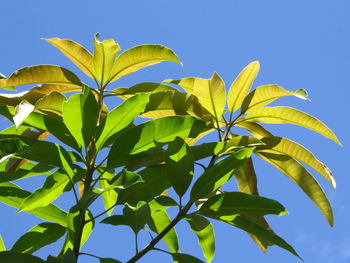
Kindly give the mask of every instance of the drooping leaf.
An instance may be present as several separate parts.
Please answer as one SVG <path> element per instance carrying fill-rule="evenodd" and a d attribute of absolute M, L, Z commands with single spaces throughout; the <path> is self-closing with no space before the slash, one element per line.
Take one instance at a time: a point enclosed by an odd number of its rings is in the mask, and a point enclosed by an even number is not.
<path fill-rule="evenodd" d="M 135 207 L 130 205 L 126 204 L 123 210 L 123 217 L 124 215 L 126 221 L 130 227 L 131 227 L 135 234 L 137 234 L 140 230 L 144 228 L 145 225 L 149 219 L 151 215 L 151 211 L 149 206 L 146 202 L 142 201 L 139 201 Z"/>
<path fill-rule="evenodd" d="M 204 256 L 209 263 L 211 262 L 214 256 L 215 252 L 215 236 L 213 227 L 211 223 L 204 217 L 197 215 L 192 215 L 185 218 L 190 225 L 192 231 L 197 235 L 199 244 L 202 248 L 202 249 Z"/>
<path fill-rule="evenodd" d="M 182 253 L 171 253 L 171 254 L 173 257 L 173 259 L 180 263 L 204 263 L 203 261 L 191 255 Z"/>
<path fill-rule="evenodd" d="M 146 82 L 144 83 L 140 83 L 133 86 L 129 88 L 118 88 L 113 90 L 112 93 L 123 99 L 127 99 L 128 98 L 136 95 L 140 93 L 151 93 L 151 94 L 160 92 L 165 91 L 176 91 L 178 90 L 168 85 L 159 83 Z"/>
<path fill-rule="evenodd" d="M 217 217 L 232 215 L 237 214 L 251 214 L 264 215 L 271 214 L 282 215 L 288 213 L 283 206 L 278 202 L 274 200 L 254 195 L 247 194 L 242 192 L 225 192 L 214 196 L 208 199 L 201 207 L 199 211 L 202 214 L 206 216 Z"/>
<path fill-rule="evenodd" d="M 64 103 L 63 108 L 63 119 L 65 124 L 70 132 L 74 137 L 79 144 L 86 147 L 88 146 L 95 131 L 98 117 L 98 106 L 96 100 L 89 87 L 85 86 L 83 93 L 79 94 L 75 94 L 70 97 L 67 102 Z"/>
<path fill-rule="evenodd" d="M 0 253 L 0 262 L 13 263 L 25 262 L 26 263 L 44 263 L 46 262 L 38 257 L 28 254 L 20 253 L 9 251 L 3 251 L 1 252 Z"/>
<path fill-rule="evenodd" d="M 258 87 L 253 91 L 248 94 L 244 99 L 242 103 L 241 110 L 241 114 L 245 113 L 252 109 L 256 107 L 261 107 L 271 103 L 275 100 L 282 97 L 291 96 L 295 96 L 305 100 L 307 100 L 307 93 L 304 89 L 300 89 L 293 91 L 289 91 L 277 85 L 272 84 L 270 85 L 266 85 Z"/>
<path fill-rule="evenodd" d="M 305 168 L 292 158 L 286 155 L 280 154 L 275 154 L 263 151 L 258 151 L 257 155 L 266 161 L 270 163 L 295 182 L 310 198 L 319 208 L 326 218 L 331 226 L 333 225 L 333 214 L 331 206 L 324 192 L 321 187 L 318 183 L 313 177 Z"/>
<path fill-rule="evenodd" d="M 12 252 L 33 254 L 32 253 L 45 246 L 55 242 L 66 233 L 66 229 L 60 225 L 55 223 L 41 223 L 31 229 L 17 240 L 13 246 L 11 250 Z"/>
<path fill-rule="evenodd" d="M 42 113 L 56 118 L 60 119 L 62 115 L 63 104 L 66 100 L 66 97 L 62 94 L 58 92 L 54 91 L 54 92 L 44 96 L 36 102 L 35 106 L 34 111 Z"/>
<path fill-rule="evenodd" d="M 118 132 L 130 125 L 139 114 L 144 111 L 145 107 L 149 100 L 149 95 L 145 94 L 141 94 L 133 97 L 127 100 L 119 106 L 114 109 L 108 113 L 104 123 L 100 126 L 98 134 L 100 134 L 96 143 L 97 150 L 104 146 L 108 139 Z"/>
<path fill-rule="evenodd" d="M 254 61 L 244 68 L 238 76 L 231 85 L 231 86 L 228 93 L 228 107 L 231 113 L 231 114 L 241 107 L 243 101 L 248 94 L 259 71 L 260 67 L 260 65 L 258 61 Z"/>
<path fill-rule="evenodd" d="M 315 131 L 326 137 L 331 139 L 337 143 L 341 145 L 340 141 L 338 139 L 334 133 L 323 123 L 314 117 L 306 113 L 293 108 L 280 106 L 278 107 L 264 107 L 258 108 L 251 110 L 248 114 L 243 120 L 252 122 L 275 123 L 289 123 L 302 126 Z"/>
<path fill-rule="evenodd" d="M 52 38 L 50 39 L 44 39 L 48 42 L 54 46 L 58 49 L 66 56 L 77 66 L 87 75 L 92 78 L 94 78 L 93 58 L 90 52 L 88 51 L 83 47 L 79 44 L 69 39 Z"/>
<path fill-rule="evenodd" d="M 75 74 L 68 70 L 64 68 L 58 66 L 52 65 L 37 65 L 35 66 L 31 66 L 20 69 L 15 72 L 7 79 L 0 79 L 0 88 L 11 86 L 16 86 L 30 84 L 63 84 L 69 86 L 82 86 L 81 82 Z"/>
<path fill-rule="evenodd" d="M 108 156 L 108 167 L 111 168 L 126 164 L 128 163 L 130 156 L 150 149 L 157 146 L 156 142 L 165 144 L 165 143 L 173 141 L 177 137 L 185 138 L 189 137 L 192 138 L 197 136 L 201 132 L 207 130 L 205 123 L 191 116 L 171 116 L 153 120 L 137 126 L 129 130 L 118 137 L 112 146 Z"/>
<path fill-rule="evenodd" d="M 181 63 L 175 53 L 169 49 L 163 46 L 159 45 L 148 45 L 146 44 L 144 45 L 137 46 L 125 51 L 118 56 L 116 60 L 113 68 L 111 72 L 110 82 L 114 81 L 118 79 L 123 76 L 130 74 L 142 68 L 159 63 L 163 61 L 170 61 L 174 62 Z"/>
<path fill-rule="evenodd" d="M 20 104 L 16 106 L 15 110 L 16 110 L 15 114 L 13 117 L 13 121 L 16 127 L 19 127 L 28 116 L 34 110 L 35 106 L 24 100 Z"/>
<path fill-rule="evenodd" d="M 229 180 L 234 170 L 240 167 L 243 163 L 245 159 L 249 158 L 254 148 L 247 148 L 238 151 L 238 152 L 232 154 L 228 157 L 222 160 L 216 164 L 211 168 L 203 173 L 197 180 L 194 184 L 191 190 L 191 200 L 195 201 L 206 196 L 215 190 L 228 180 Z"/>
<path fill-rule="evenodd" d="M 9 86 L 7 87 L 3 87 L 2 89 L 14 91 L 17 89 L 13 86 Z M 6 79 L 6 76 L 4 75 L 0 72 L 0 81 L 2 79 Z"/>
<path fill-rule="evenodd" d="M 166 152 L 165 163 L 166 172 L 170 182 L 174 189 L 177 194 L 181 197 L 185 194 L 192 180 L 194 169 L 194 160 L 189 146 L 178 136 L 174 141 L 170 143 Z"/>
<path fill-rule="evenodd" d="M 6 251 L 6 248 L 3 240 L 1 234 L 0 237 L 0 252 L 5 251 Z"/>
<path fill-rule="evenodd" d="M 258 146 L 256 151 L 263 150 L 269 152 L 279 154 L 277 153 L 285 154 L 302 162 L 306 164 L 318 172 L 325 178 L 326 178 L 333 187 L 336 188 L 336 183 L 330 170 L 326 165 L 318 160 L 309 150 L 305 148 L 301 145 L 295 142 L 285 138 L 274 136 L 268 136 L 270 137 L 265 137 L 261 139 L 265 144 L 264 146 Z"/>
<path fill-rule="evenodd" d="M 8 182 L 3 182 L 5 183 L 0 183 L 0 201 L 8 205 L 19 209 L 21 205 L 25 198 L 27 198 L 31 193 L 27 191 L 23 190 L 18 186 L 12 183 Z M 63 210 L 52 204 L 47 205 L 49 206 L 37 208 L 33 210 L 27 212 L 45 220 L 57 223 L 63 226 L 67 226 L 67 214 Z"/>

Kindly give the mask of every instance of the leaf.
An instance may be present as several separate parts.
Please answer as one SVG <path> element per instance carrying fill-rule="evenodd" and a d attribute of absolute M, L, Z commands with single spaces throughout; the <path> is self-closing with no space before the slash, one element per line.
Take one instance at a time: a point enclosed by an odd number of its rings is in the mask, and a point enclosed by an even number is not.
<path fill-rule="evenodd" d="M 41 223 L 31 229 L 17 240 L 13 246 L 11 250 L 12 252 L 25 253 L 31 254 L 36 251 L 45 246 L 55 242 L 66 233 L 66 228 L 62 227 L 62 226 L 55 223 Z"/>
<path fill-rule="evenodd" d="M 258 237 L 266 240 L 271 243 L 276 245 L 290 252 L 296 256 L 300 258 L 300 257 L 294 249 L 285 241 L 280 237 L 273 232 L 273 231 L 266 229 L 265 228 L 246 219 L 240 216 L 235 216 L 233 219 L 229 220 L 226 218 L 219 218 L 221 219 L 216 218 L 216 219 L 224 222 L 234 226 L 245 231 Z"/>
<path fill-rule="evenodd" d="M 94 38 L 94 51 L 93 60 L 94 72 L 95 76 L 100 83 L 104 83 L 110 80 L 111 76 L 110 75 L 115 62 L 117 53 L 121 50 L 118 44 L 112 39 L 104 40 L 99 42 L 99 34 L 96 34 Z"/>
<path fill-rule="evenodd" d="M 116 226 L 123 225 L 128 226 L 128 221 L 127 221 L 125 216 L 123 215 L 113 215 L 103 219 L 100 223 L 109 224 Z"/>
<path fill-rule="evenodd" d="M 22 150 L 27 147 L 28 147 L 28 144 L 24 141 L 19 138 L 6 138 L 2 139 L 0 136 L 0 157 L 18 152 Z"/>
<path fill-rule="evenodd" d="M 116 139 L 109 153 L 107 165 L 110 168 L 117 167 L 128 163 L 131 155 L 146 151 L 157 146 L 156 142 L 165 144 L 172 141 L 177 137 L 185 138 L 189 137 L 192 138 L 197 136 L 201 132 L 208 129 L 206 128 L 205 123 L 191 116 L 171 116 L 153 120 L 137 126 L 124 133 Z"/>
<path fill-rule="evenodd" d="M 140 93 L 151 93 L 151 94 L 160 92 L 165 91 L 178 91 L 178 90 L 168 85 L 163 84 L 159 83 L 145 82 L 144 83 L 140 83 L 133 86 L 129 88 L 118 88 L 113 90 L 112 93 L 123 99 L 126 99 L 136 95 Z"/>
<path fill-rule="evenodd" d="M 40 207 L 44 207 L 48 205 L 58 198 L 62 193 L 72 188 L 72 181 L 71 183 L 69 176 L 61 170 L 58 170 L 47 177 L 43 185 L 32 193 L 31 195 L 24 200 L 20 207 L 19 211 L 28 211 Z"/>
<path fill-rule="evenodd" d="M 289 96 L 295 96 L 304 100 L 308 100 L 307 96 L 308 96 L 307 92 L 303 89 L 299 89 L 294 91 L 289 91 L 277 85 L 272 84 L 270 85 L 266 85 L 258 87 L 253 91 L 248 94 L 244 99 L 242 103 L 241 110 L 241 114 L 245 113 L 252 109 L 256 107 L 261 107 L 271 103 L 275 100 L 282 97 Z"/>
<path fill-rule="evenodd" d="M 186 254 L 182 253 L 171 253 L 171 256 L 172 254 L 174 260 L 176 260 L 180 263 L 204 263 L 203 261 L 191 255 Z"/>
<path fill-rule="evenodd" d="M 2 89 L 14 91 L 17 89 L 13 86 L 8 86 L 10 87 L 3 87 Z M 6 79 L 6 76 L 4 75 L 0 72 L 0 81 L 2 79 Z"/>
<path fill-rule="evenodd" d="M 111 258 L 100 258 L 99 261 L 100 259 L 100 263 L 122 263 L 121 261 Z"/>
<path fill-rule="evenodd" d="M 192 215 L 185 218 L 190 225 L 191 226 L 191 230 L 197 235 L 199 243 L 202 248 L 204 256 L 209 263 L 211 262 L 214 257 L 215 251 L 215 236 L 213 227 L 211 223 L 204 217 L 197 215 Z"/>
<path fill-rule="evenodd" d="M 43 39 L 45 40 L 54 46 L 58 49 L 76 65 L 87 75 L 92 78 L 94 78 L 93 58 L 90 52 L 88 51 L 83 47 L 80 44 L 68 39 L 52 38 L 50 39 Z"/>
<path fill-rule="evenodd" d="M 92 137 L 95 132 L 97 121 L 99 115 L 98 106 L 96 100 L 89 87 L 85 86 L 83 93 L 79 94 L 75 94 L 70 97 L 67 102 L 63 103 L 63 119 L 65 124 L 70 132 L 74 137 L 79 144 L 86 147 L 90 144 Z"/>
<path fill-rule="evenodd" d="M 254 61 L 244 68 L 238 76 L 231 85 L 231 86 L 228 93 L 228 107 L 231 113 L 231 114 L 241 107 L 243 102 L 243 101 L 248 94 L 259 71 L 260 67 L 260 65 L 258 61 Z"/>
<path fill-rule="evenodd" d="M 252 148 L 247 148 L 238 151 L 238 152 L 232 154 L 228 157 L 222 160 L 216 164 L 211 168 L 205 171 L 197 180 L 194 184 L 191 190 L 191 200 L 195 201 L 206 196 L 218 188 L 230 178 L 235 169 L 238 169 L 243 163 L 245 159 L 249 158 L 253 150 Z"/>
<path fill-rule="evenodd" d="M 14 116 L 13 117 L 13 121 L 17 128 L 22 124 L 24 120 L 28 117 L 30 113 L 34 110 L 35 106 L 26 101 L 22 101 L 17 107 L 16 105 L 16 112 Z"/>
<path fill-rule="evenodd" d="M 27 198 L 31 193 L 27 191 L 23 190 L 15 184 L 8 182 L 0 183 L 0 201 L 8 205 L 16 208 L 20 208 L 21 204 L 25 198 Z M 67 226 L 67 214 L 62 210 L 53 204 L 49 204 L 48 206 L 35 209 L 27 212 L 45 220 L 57 223 L 63 226 Z"/>
<path fill-rule="evenodd" d="M 35 105 L 34 111 L 38 112 L 54 117 L 58 119 L 61 119 L 62 114 L 63 104 L 66 100 L 66 97 L 62 94 L 58 92 L 55 91 L 51 93 L 47 95 L 46 95 L 37 101 Z"/>
<path fill-rule="evenodd" d="M 1 234 L 0 237 L 0 252 L 5 251 L 6 251 L 6 248 L 3 240 Z"/>
<path fill-rule="evenodd" d="M 12 263 L 17 263 L 21 262 L 30 263 L 46 263 L 43 260 L 35 256 L 27 254 L 23 254 L 10 251 L 4 251 L 0 252 L 0 260 L 1 262 Z"/>
<path fill-rule="evenodd" d="M 130 74 L 142 68 L 159 63 L 163 61 L 170 61 L 174 62 L 181 63 L 175 53 L 169 49 L 163 46 L 159 45 L 150 45 L 146 44 L 144 45 L 136 46 L 122 53 L 116 60 L 113 68 L 111 72 L 111 76 L 108 82 L 112 82 L 118 79 L 123 76 Z"/>
<path fill-rule="evenodd" d="M 106 210 L 113 206 L 116 202 L 117 198 L 117 194 L 115 191 L 111 190 L 109 191 L 104 191 L 102 194 L 103 199 L 104 203 L 104 207 Z M 111 186 L 111 185 L 109 182 L 115 175 L 111 173 L 107 172 L 106 172 L 102 175 L 100 172 L 99 175 L 101 176 L 99 180 L 99 182 L 100 188 L 105 189 Z M 111 209 L 107 212 L 109 216 L 112 214 L 113 210 L 114 209 Z"/>
<path fill-rule="evenodd" d="M 68 232 L 69 242 L 74 245 L 75 236 L 75 232 L 78 228 L 78 224 L 82 222 L 81 217 L 82 216 L 84 216 L 84 220 L 90 222 L 85 223 L 82 231 L 82 235 L 80 245 L 81 248 L 83 245 L 88 239 L 93 229 L 95 224 L 94 220 L 90 221 L 93 217 L 92 213 L 88 210 L 85 210 L 85 213 L 82 215 L 77 205 L 75 205 L 69 210 L 68 217 Z"/>
<path fill-rule="evenodd" d="M 81 86 L 82 84 L 76 75 L 70 71 L 64 68 L 58 66 L 52 65 L 37 65 L 23 68 L 18 70 L 11 75 L 8 79 L 0 79 L 0 88 L 11 86 L 16 86 L 30 84 L 38 84 L 36 83 L 45 84 L 62 84 L 72 86 Z"/>
<path fill-rule="evenodd" d="M 301 145 L 291 140 L 284 138 L 275 136 L 266 137 L 261 139 L 266 145 L 264 146 L 258 146 L 256 150 L 264 150 L 265 152 L 269 152 L 277 154 L 281 153 L 289 156 L 302 162 L 306 164 L 322 175 L 323 177 L 327 179 L 334 189 L 336 188 L 336 183 L 332 174 L 329 168 L 323 163 L 318 160 L 309 150 L 305 148 Z"/>
<path fill-rule="evenodd" d="M 284 207 L 278 202 L 274 200 L 254 195 L 252 195 L 240 192 L 225 192 L 211 197 L 203 204 L 199 210 L 201 214 L 206 216 L 215 217 L 228 216 L 238 214 L 251 214 L 264 215 L 271 214 L 282 215 L 287 213 Z"/>
<path fill-rule="evenodd" d="M 144 112 L 141 116 L 148 118 L 156 118 L 169 116 L 180 115 L 191 115 L 206 121 L 211 121 L 211 114 L 199 103 L 197 98 L 193 95 L 176 91 L 165 91 L 151 94 L 149 103 L 147 105 Z"/>
<path fill-rule="evenodd" d="M 138 203 L 136 207 L 131 206 L 127 204 L 125 206 L 123 210 L 123 215 L 126 221 L 130 227 L 131 227 L 135 234 L 137 234 L 140 230 L 144 228 L 145 225 L 149 219 L 151 215 L 151 211 L 148 204 L 143 201 L 138 202 Z"/>
<path fill-rule="evenodd" d="M 97 149 L 101 149 L 112 136 L 123 129 L 130 125 L 139 114 L 144 111 L 145 107 L 149 100 L 149 95 L 145 94 L 141 94 L 133 97 L 127 100 L 117 107 L 108 113 L 104 123 L 100 127 L 98 132 L 99 136 L 96 145 Z"/>
<path fill-rule="evenodd" d="M 321 187 L 309 172 L 305 168 L 292 158 L 286 155 L 280 154 L 274 154 L 262 151 L 255 153 L 264 160 L 270 163 L 295 182 L 310 198 L 319 208 L 326 218 L 331 226 L 333 225 L 333 214 L 331 206 L 326 196 Z"/>
<path fill-rule="evenodd" d="M 251 122 L 276 123 L 289 123 L 302 126 L 315 131 L 326 137 L 331 139 L 340 145 L 342 145 L 334 133 L 323 123 L 314 117 L 306 113 L 293 108 L 280 106 L 281 107 L 267 107 L 257 108 L 249 112 L 249 114 L 243 120 Z"/>
<path fill-rule="evenodd" d="M 193 175 L 194 169 L 194 160 L 189 146 L 178 136 L 174 141 L 170 143 L 166 152 L 165 163 L 166 172 L 170 182 L 174 189 L 177 194 L 181 197 L 184 195 L 188 188 L 191 183 Z"/>

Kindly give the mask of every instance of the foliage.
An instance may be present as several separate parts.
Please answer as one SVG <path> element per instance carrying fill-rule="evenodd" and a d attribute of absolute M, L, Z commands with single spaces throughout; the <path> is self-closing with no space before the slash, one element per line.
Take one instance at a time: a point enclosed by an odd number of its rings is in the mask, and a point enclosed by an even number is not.
<path fill-rule="evenodd" d="M 311 129 L 340 144 L 333 132 L 318 119 L 296 109 L 282 106 L 266 107 L 280 97 L 293 96 L 307 100 L 307 93 L 303 90 L 288 91 L 277 85 L 264 85 L 251 90 L 260 67 L 257 61 L 250 63 L 239 75 L 226 93 L 224 82 L 216 72 L 208 79 L 190 77 L 177 80 L 168 79 L 160 83 L 141 83 L 129 88 L 110 88 L 112 82 L 145 67 L 164 61 L 180 62 L 174 51 L 159 45 L 141 45 L 122 52 L 118 44 L 112 39 L 100 41 L 96 34 L 93 54 L 74 41 L 56 38 L 45 40 L 58 49 L 96 83 L 96 89 L 85 84 L 71 71 L 55 65 L 40 65 L 19 69 L 7 78 L 1 74 L 0 88 L 13 91 L 17 85 L 40 84 L 24 92 L 0 94 L 0 113 L 15 125 L 0 132 L 0 201 L 4 203 L 48 221 L 33 227 L 18 240 L 9 251 L 0 252 L 0 262 L 77 262 L 79 255 L 91 255 L 101 262 L 121 262 L 116 259 L 102 257 L 81 252 L 81 248 L 92 233 L 95 223 L 129 226 L 135 234 L 136 253 L 127 263 L 135 262 L 152 250 L 167 253 L 176 262 L 203 262 L 194 256 L 181 253 L 175 225 L 183 219 L 198 238 L 205 260 L 211 263 L 215 252 L 215 237 L 212 222 L 216 220 L 231 225 L 248 233 L 264 253 L 268 246 L 276 245 L 298 256 L 297 252 L 271 229 L 264 215 L 284 215 L 287 211 L 279 202 L 260 196 L 252 157 L 252 153 L 274 166 L 295 182 L 320 209 L 330 224 L 334 225 L 332 208 L 320 185 L 303 165 L 307 165 L 319 173 L 335 187 L 335 182 L 329 169 L 308 150 L 294 141 L 273 135 L 258 123 L 291 123 Z M 56 240 L 65 235 L 65 242 L 59 254 L 50 256 L 45 260 L 29 255 Z M 32 193 L 20 188 L 13 181 L 35 176 L 47 176 L 44 184 Z M 68 191 L 74 198 L 68 213 L 51 203 Z M 139 231 L 153 231 L 156 235 L 142 250 L 137 247 Z M 89 211 L 97 198 L 104 198 L 104 212 Z M 117 96 L 125 101 L 110 111 L 105 104 L 107 96 L 115 103 Z M 198 143 L 201 138 L 214 131 L 218 133 L 218 141 Z M 229 191 L 223 190 L 222 185 L 233 179 L 238 187 Z M 246 129 L 251 135 L 236 135 L 234 127 Z M 156 247 L 160 240 L 164 241 L 170 251 Z M 172 217 L 167 210 L 173 211 L 178 206 L 178 213 Z M 116 206 L 122 207 L 121 213 L 112 212 Z M 0 250 L 7 250 L 0 238 Z"/>

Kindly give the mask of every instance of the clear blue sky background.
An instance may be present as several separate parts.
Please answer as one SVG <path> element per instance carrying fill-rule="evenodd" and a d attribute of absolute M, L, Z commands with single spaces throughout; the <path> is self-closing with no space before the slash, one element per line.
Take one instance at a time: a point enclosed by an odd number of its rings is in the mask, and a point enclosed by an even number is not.
<path fill-rule="evenodd" d="M 308 89 L 312 103 L 291 98 L 280 100 L 278 104 L 284 104 L 299 108 L 319 118 L 335 131 L 345 147 L 341 148 L 331 141 L 303 128 L 287 126 L 273 126 L 271 130 L 302 143 L 331 168 L 339 186 L 335 192 L 319 175 L 315 174 L 323 186 L 334 208 L 335 226 L 331 228 L 313 203 L 287 178 L 267 163 L 256 162 L 261 194 L 278 200 L 284 204 L 290 213 L 286 216 L 269 218 L 275 231 L 293 245 L 307 263 L 341 263 L 350 262 L 350 239 L 349 148 L 350 142 L 348 133 L 350 56 L 350 2 L 346 0 L 296 0 L 292 1 L 274 0 L 237 0 L 229 1 L 187 0 L 169 1 L 161 0 L 135 1 L 107 0 L 93 1 L 89 0 L 79 1 L 18 0 L 1 2 L 0 29 L 0 72 L 9 75 L 15 70 L 28 65 L 43 64 L 58 64 L 80 73 L 71 63 L 54 48 L 40 38 L 60 37 L 72 39 L 91 49 L 93 35 L 100 31 L 102 38 L 115 38 L 123 49 L 145 43 L 163 44 L 173 49 L 184 63 L 183 67 L 170 63 L 164 63 L 145 70 L 126 78 L 113 86 L 130 86 L 138 82 L 151 81 L 159 82 L 167 78 L 178 78 L 190 76 L 209 77 L 216 70 L 229 86 L 240 70 L 253 60 L 260 60 L 261 70 L 254 86 L 276 83 L 290 90 L 301 88 Z M 243 263 L 258 262 L 262 263 L 281 262 L 289 263 L 300 262 L 297 258 L 277 247 L 271 247 L 266 256 L 258 250 L 246 233 L 222 224 L 215 224 L 217 244 L 215 263 L 238 262 Z M 134 251 L 131 231 L 125 227 L 113 227 L 97 224 L 96 231 L 82 250 L 101 256 L 117 257 L 122 260 L 128 259 Z M 15 209 L 0 204 L 0 231 L 8 248 L 27 230 L 40 222 L 36 217 L 23 213 L 15 214 Z M 182 251 L 202 257 L 196 239 L 185 224 L 180 224 L 178 229 Z M 140 262 L 171 262 L 168 256 L 155 252 L 143 258 Z M 36 254 L 45 257 L 52 250 L 58 250 L 55 246 L 44 249 Z M 72 200 L 66 199 L 56 201 L 60 205 L 67 208 Z M 34 190 L 40 184 L 22 182 L 29 190 Z M 89 257 L 81 257 L 81 263 L 97 262 Z M 0 127 L 4 128 L 8 124 L 1 120 Z"/>

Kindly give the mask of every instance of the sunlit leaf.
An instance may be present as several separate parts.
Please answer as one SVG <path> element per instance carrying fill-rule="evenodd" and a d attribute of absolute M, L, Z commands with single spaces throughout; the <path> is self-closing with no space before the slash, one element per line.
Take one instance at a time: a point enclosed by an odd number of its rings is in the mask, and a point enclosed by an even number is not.
<path fill-rule="evenodd" d="M 75 64 L 86 74 L 90 77 L 94 79 L 93 59 L 92 54 L 79 44 L 69 39 L 52 38 L 50 39 L 44 39 L 48 42 L 57 48 Z"/>
<path fill-rule="evenodd" d="M 3 251 L 1 252 L 0 253 L 0 262 L 13 263 L 25 262 L 26 263 L 45 263 L 45 261 L 41 259 L 40 258 L 29 254 L 25 254 L 9 251 Z"/>
<path fill-rule="evenodd" d="M 61 119 L 60 118 L 62 114 L 63 104 L 66 100 L 66 97 L 62 94 L 58 92 L 54 91 L 54 92 L 44 96 L 36 102 L 34 110 L 35 111 L 54 117 Z"/>
<path fill-rule="evenodd" d="M 181 63 L 175 53 L 169 49 L 163 46 L 159 45 L 150 45 L 147 44 L 143 45 L 137 46 L 125 51 L 118 56 L 116 60 L 113 68 L 111 72 L 111 76 L 110 81 L 114 81 L 118 79 L 123 76 L 130 74 L 142 68 L 159 63 L 163 61 L 170 61 L 174 62 Z"/>
<path fill-rule="evenodd" d="M 16 106 L 15 110 L 16 110 L 15 114 L 13 117 L 13 121 L 16 126 L 18 128 L 34 109 L 36 107 L 25 100 L 20 103 L 20 104 Z"/>
<path fill-rule="evenodd" d="M 118 88 L 113 90 L 112 93 L 123 99 L 126 99 L 140 93 L 156 93 L 164 91 L 176 91 L 178 90 L 168 85 L 163 84 L 159 83 L 146 82 L 144 83 L 140 83 L 133 86 L 129 88 Z"/>
<path fill-rule="evenodd" d="M 102 83 L 109 81 L 111 76 L 110 75 L 115 62 L 117 53 L 121 50 L 118 44 L 112 39 L 104 40 L 101 42 L 97 33 L 94 38 L 94 52 L 93 59 L 94 73 L 96 78 Z"/>
<path fill-rule="evenodd" d="M 104 206 L 106 210 L 113 206 L 116 202 L 117 196 L 116 192 L 112 190 L 108 191 L 104 191 L 102 194 L 103 199 L 104 203 Z M 102 176 L 101 172 L 100 175 L 99 184 L 101 189 L 105 189 L 111 186 L 110 182 L 109 182 L 115 175 L 111 173 L 107 172 L 104 172 Z M 107 212 L 110 216 L 113 211 L 113 209 L 111 209 Z"/>
<path fill-rule="evenodd" d="M 324 192 L 321 187 L 318 183 L 313 177 L 305 168 L 292 158 L 286 155 L 280 154 L 275 154 L 263 151 L 260 151 L 256 154 L 266 161 L 270 163 L 295 182 L 310 198 L 319 208 L 326 218 L 331 226 L 333 225 L 333 214 L 331 206 Z"/>
<path fill-rule="evenodd" d="M 260 65 L 258 61 L 254 61 L 244 68 L 235 80 L 231 85 L 231 86 L 228 93 L 228 107 L 231 113 L 235 112 L 238 109 L 242 106 L 242 103 L 245 98 L 248 94 L 259 71 L 260 67 Z"/>
<path fill-rule="evenodd" d="M 7 87 L 3 87 L 2 89 L 14 91 L 17 89 L 13 86 L 9 86 Z M 2 79 L 6 79 L 6 76 L 4 75 L 0 72 L 0 81 Z"/>
<path fill-rule="evenodd" d="M 252 122 L 275 123 L 289 123 L 302 126 L 308 128 L 317 132 L 326 137 L 331 139 L 337 143 L 341 145 L 340 141 L 338 139 L 334 133 L 323 123 L 314 117 L 306 113 L 293 108 L 280 106 L 278 107 L 264 107 L 258 108 L 251 110 L 248 114 L 243 120 Z"/>
<path fill-rule="evenodd" d="M 190 225 L 192 231 L 197 235 L 199 244 L 202 247 L 203 253 L 206 259 L 209 263 L 211 262 L 214 256 L 215 252 L 215 236 L 213 227 L 211 223 L 204 217 L 197 215 L 192 215 L 185 218 Z"/>
<path fill-rule="evenodd" d="M 295 96 L 302 99 L 307 100 L 307 93 L 304 89 L 300 89 L 293 91 L 289 91 L 277 85 L 272 84 L 270 85 L 266 85 L 258 87 L 247 95 L 244 99 L 242 103 L 241 110 L 241 114 L 247 112 L 252 109 L 256 107 L 260 107 L 269 104 L 275 100 L 282 97 L 291 96 Z"/>
<path fill-rule="evenodd" d="M 187 190 L 192 180 L 194 169 L 194 162 L 193 157 L 191 151 L 189 147 L 181 138 L 177 137 L 174 141 L 170 143 L 166 152 L 165 163 L 166 172 L 170 182 L 174 189 L 177 194 L 182 197 Z"/>
<path fill-rule="evenodd" d="M 112 146 L 108 156 L 108 167 L 111 168 L 126 164 L 127 164 L 131 154 L 132 155 L 149 150 L 150 149 L 157 146 L 157 143 L 165 143 L 173 141 L 177 137 L 185 138 L 189 137 L 192 138 L 197 136 L 201 132 L 207 130 L 205 123 L 191 116 L 171 116 L 153 120 L 137 126 L 129 130 L 118 137 Z"/>
<path fill-rule="evenodd" d="M 217 163 L 211 168 L 203 173 L 197 180 L 194 184 L 191 191 L 191 200 L 195 201 L 206 196 L 215 190 L 228 180 L 231 176 L 234 170 L 240 167 L 243 163 L 245 159 L 249 158 L 254 148 L 248 148 L 246 149 L 242 149 Z"/>
<path fill-rule="evenodd" d="M 0 183 L 0 201 L 8 205 L 19 209 L 22 203 L 31 193 L 27 191 L 23 190 L 18 186 L 14 184 L 9 182 Z M 63 226 L 67 226 L 67 214 L 62 210 L 53 204 L 49 204 L 48 206 L 35 209 L 27 212 L 45 220 L 57 223 Z"/>
<path fill-rule="evenodd" d="M 55 223 L 41 223 L 31 229 L 17 240 L 13 246 L 11 250 L 12 252 L 25 253 L 31 254 L 36 251 L 45 246 L 55 242 L 66 233 L 66 229 L 60 225 Z"/>
<path fill-rule="evenodd" d="M 1 234 L 0 237 L 0 252 L 5 251 L 6 251 L 6 248 L 3 240 Z"/>
<path fill-rule="evenodd" d="M 76 75 L 70 71 L 64 68 L 58 66 L 52 65 L 37 65 L 23 68 L 18 70 L 11 75 L 8 79 L 0 79 L 0 88 L 11 86 L 16 86 L 30 84 L 62 84 L 76 86 L 81 86 L 82 84 Z"/>

